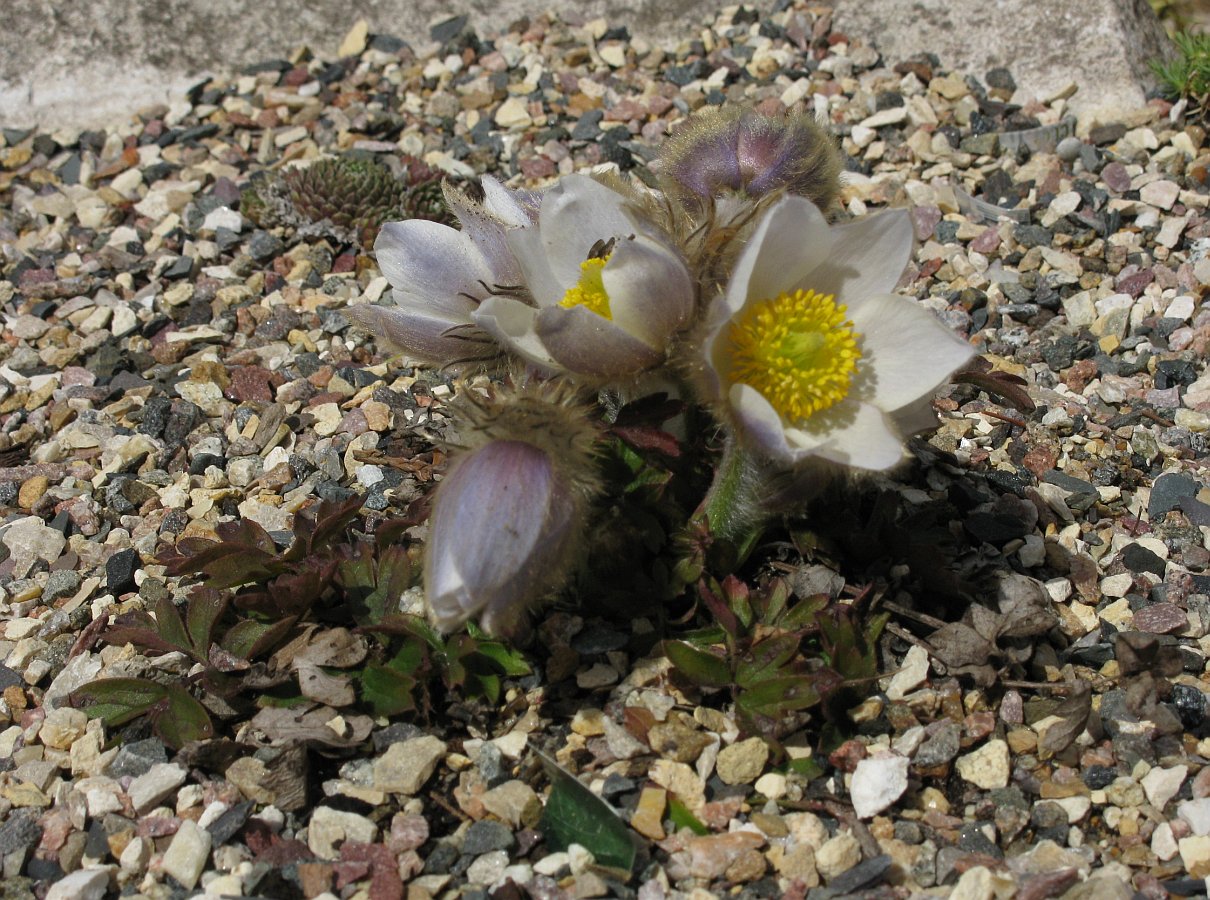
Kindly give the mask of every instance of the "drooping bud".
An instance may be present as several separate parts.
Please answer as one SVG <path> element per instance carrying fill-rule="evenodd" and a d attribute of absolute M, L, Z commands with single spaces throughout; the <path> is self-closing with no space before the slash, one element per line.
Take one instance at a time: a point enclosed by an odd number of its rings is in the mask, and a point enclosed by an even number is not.
<path fill-rule="evenodd" d="M 452 630 L 470 618 L 477 618 L 488 634 L 510 633 L 532 597 L 541 595 L 565 569 L 574 538 L 578 504 L 570 485 L 566 484 L 548 453 L 524 441 L 495 441 L 462 457 L 440 487 L 434 508 L 424 570 L 426 593 L 434 622 L 443 631 Z"/>
<path fill-rule="evenodd" d="M 708 203 L 729 192 L 755 199 L 778 189 L 806 197 L 825 210 L 837 195 L 841 165 L 839 153 L 831 136 L 807 112 L 766 115 L 747 107 L 722 106 L 695 113 L 664 143 L 657 165 L 666 191 L 686 203 Z"/>
<path fill-rule="evenodd" d="M 596 427 L 586 407 L 566 383 L 530 381 L 517 385 L 493 386 L 485 395 L 467 388 L 452 409 L 462 448 L 436 493 L 425 555 L 424 584 L 431 617 L 441 631 L 449 631 L 474 618 L 491 635 L 515 634 L 527 608 L 561 586 L 581 555 L 589 508 L 600 489 L 595 457 Z"/>

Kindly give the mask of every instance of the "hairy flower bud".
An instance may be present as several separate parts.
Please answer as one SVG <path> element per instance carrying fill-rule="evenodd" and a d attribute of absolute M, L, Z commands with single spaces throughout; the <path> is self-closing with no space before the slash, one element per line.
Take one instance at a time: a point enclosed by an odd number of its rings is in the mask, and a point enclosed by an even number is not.
<path fill-rule="evenodd" d="M 529 599 L 552 587 L 552 577 L 563 571 L 574 540 L 578 503 L 571 486 L 565 483 L 549 453 L 523 441 L 495 441 L 461 458 L 442 484 L 434 508 L 424 570 L 426 593 L 435 624 L 444 632 L 454 629 L 469 618 L 478 617 L 485 631 L 495 634 L 511 632 Z"/>
<path fill-rule="evenodd" d="M 594 456 L 597 428 L 572 389 L 562 383 L 529 381 L 518 386 L 495 386 L 484 395 L 467 389 L 453 408 L 463 447 L 436 492 L 424 567 L 425 589 L 431 616 L 437 627 L 446 632 L 475 617 L 489 634 L 514 634 L 527 608 L 562 585 L 581 552 L 589 507 L 600 489 Z"/>
<path fill-rule="evenodd" d="M 668 193 L 687 203 L 709 203 L 729 192 L 755 198 L 779 190 L 806 197 L 825 210 L 838 192 L 841 161 L 834 141 L 809 113 L 798 113 L 770 116 L 745 107 L 723 106 L 697 112 L 666 140 L 657 163 Z"/>

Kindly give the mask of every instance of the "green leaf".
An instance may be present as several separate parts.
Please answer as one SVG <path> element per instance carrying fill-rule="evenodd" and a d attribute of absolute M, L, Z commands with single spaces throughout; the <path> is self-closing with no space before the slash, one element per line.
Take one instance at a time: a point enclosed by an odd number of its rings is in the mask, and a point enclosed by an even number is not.
<path fill-rule="evenodd" d="M 206 710 L 185 688 L 178 685 L 163 685 L 141 678 L 115 678 L 99 680 L 78 688 L 72 695 L 73 703 L 84 705 L 86 713 L 92 718 L 101 718 L 108 727 L 117 727 L 142 715 L 148 715 L 157 734 L 174 749 L 178 749 L 189 741 L 213 737 L 213 725 Z"/>
<path fill-rule="evenodd" d="M 750 687 L 769 679 L 777 677 L 779 669 L 797 654 L 801 639 L 795 634 L 784 633 L 772 635 L 754 644 L 737 666 L 735 681 L 741 686 Z"/>
<path fill-rule="evenodd" d="M 593 793 L 547 755 L 535 750 L 552 782 L 552 787 L 538 827 L 551 848 L 558 851 L 565 850 L 574 842 L 590 849 L 598 865 L 619 870 L 629 876 L 637 853 L 629 828 L 608 804 Z"/>
<path fill-rule="evenodd" d="M 752 713 L 776 717 L 787 712 L 808 708 L 819 703 L 821 699 L 810 676 L 785 676 L 764 681 L 741 692 L 737 699 L 737 705 Z"/>
<path fill-rule="evenodd" d="M 696 684 L 715 687 L 727 686 L 734 683 L 734 677 L 728 662 L 721 657 L 683 641 L 675 640 L 663 641 L 662 650 L 675 667 Z"/>
<path fill-rule="evenodd" d="M 821 776 L 824 774 L 824 768 L 814 756 L 791 760 L 787 767 L 787 770 L 808 780 L 812 780 Z"/>
<path fill-rule="evenodd" d="M 197 659 L 196 651 L 179 613 L 170 597 L 161 596 L 156 605 L 156 622 L 161 635 L 167 641 L 179 647 L 185 652 Z M 204 654 L 198 661 L 205 662 Z"/>
<path fill-rule="evenodd" d="M 417 706 L 414 694 L 417 686 L 416 678 L 391 667 L 372 664 L 366 666 L 360 676 L 362 700 L 368 705 L 375 716 L 393 716 L 415 711 Z"/>
<path fill-rule="evenodd" d="M 211 738 L 214 734 L 213 724 L 204 706 L 183 687 L 172 685 L 167 687 L 167 694 L 163 702 L 157 704 L 149 712 L 155 732 L 170 746 L 178 750 L 188 742 Z"/>
<path fill-rule="evenodd" d="M 818 594 L 802 600 L 792 606 L 779 624 L 784 628 L 791 630 L 799 630 L 815 624 L 819 613 L 827 607 L 830 601 L 826 594 Z"/>
<path fill-rule="evenodd" d="M 185 626 L 195 655 L 208 656 L 210 646 L 213 641 L 213 632 L 227 605 L 228 595 L 217 591 L 204 589 L 192 593 L 187 601 L 187 606 Z"/>
<path fill-rule="evenodd" d="M 77 688 L 71 695 L 73 705 L 82 706 L 90 718 L 99 718 L 109 727 L 119 726 L 144 714 L 155 704 L 167 696 L 167 686 L 141 678 L 111 678 L 97 680 Z"/>
<path fill-rule="evenodd" d="M 698 835 L 708 835 L 708 828 L 698 819 L 693 814 L 682 802 L 673 795 L 668 796 L 668 817 L 678 829 L 687 829 Z"/>
<path fill-rule="evenodd" d="M 244 618 L 226 632 L 221 641 L 221 646 L 234 655 L 249 660 L 261 655 L 276 646 L 290 630 L 295 622 L 296 618 L 288 618 L 277 621 L 268 622 Z"/>
<path fill-rule="evenodd" d="M 368 544 L 361 544 L 353 556 L 340 562 L 337 578 L 351 602 L 354 616 L 360 626 L 371 628 L 381 623 L 389 616 L 398 612 L 399 600 L 403 593 L 417 582 L 419 575 L 416 564 L 403 545 L 381 547 L 377 552 Z"/>

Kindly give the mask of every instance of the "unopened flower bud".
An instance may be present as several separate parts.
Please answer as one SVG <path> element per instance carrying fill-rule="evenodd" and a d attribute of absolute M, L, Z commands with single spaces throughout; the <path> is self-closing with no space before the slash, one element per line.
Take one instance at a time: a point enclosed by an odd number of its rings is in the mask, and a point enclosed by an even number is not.
<path fill-rule="evenodd" d="M 697 112 L 666 140 L 657 164 L 668 192 L 684 202 L 710 202 L 731 191 L 754 199 L 779 189 L 806 197 L 825 210 L 835 197 L 839 186 L 840 156 L 833 140 L 808 112 L 768 116 L 746 107 L 724 106 Z"/>
<path fill-rule="evenodd" d="M 527 608 L 561 586 L 580 556 L 590 504 L 600 490 L 594 451 L 598 432 L 589 412 L 566 383 L 533 382 L 494 387 L 484 395 L 467 388 L 453 409 L 464 452 L 454 455 L 451 469 L 437 489 L 425 555 L 424 582 L 431 617 L 441 631 L 451 631 L 469 619 L 476 619 L 489 634 L 514 634 Z"/>
<path fill-rule="evenodd" d="M 452 630 L 470 618 L 477 618 L 488 634 L 511 632 L 530 599 L 552 587 L 552 578 L 565 570 L 577 526 L 578 502 L 570 485 L 560 478 L 557 466 L 548 453 L 524 441 L 495 441 L 462 457 L 440 487 L 434 507 L 424 569 L 426 593 L 435 624 L 443 631 Z"/>

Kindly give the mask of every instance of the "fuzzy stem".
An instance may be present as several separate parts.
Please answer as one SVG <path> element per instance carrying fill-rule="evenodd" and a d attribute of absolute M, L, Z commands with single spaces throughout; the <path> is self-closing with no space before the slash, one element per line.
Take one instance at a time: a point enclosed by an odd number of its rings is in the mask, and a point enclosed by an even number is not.
<path fill-rule="evenodd" d="M 705 523 L 714 541 L 723 543 L 733 556 L 728 562 L 730 566 L 739 566 L 748 555 L 763 532 L 767 517 L 760 508 L 759 502 L 763 481 L 753 460 L 733 436 L 729 436 L 710 488 L 695 518 Z"/>

